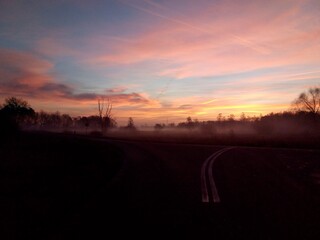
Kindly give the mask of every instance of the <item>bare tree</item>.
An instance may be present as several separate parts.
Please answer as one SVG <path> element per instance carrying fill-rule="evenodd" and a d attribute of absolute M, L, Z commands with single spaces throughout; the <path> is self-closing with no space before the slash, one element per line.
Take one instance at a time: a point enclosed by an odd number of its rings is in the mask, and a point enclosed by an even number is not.
<path fill-rule="evenodd" d="M 297 109 L 301 111 L 306 111 L 311 113 L 316 114 L 320 113 L 320 88 L 314 87 L 312 88 L 311 88 L 306 92 L 301 93 L 298 98 L 294 101 L 294 104 Z"/>
<path fill-rule="evenodd" d="M 0 140 L 4 137 L 10 136 L 11 134 L 15 134 L 19 129 L 22 125 L 28 124 L 34 121 L 35 117 L 35 112 L 25 100 L 14 97 L 11 97 L 6 99 L 4 104 L 0 106 Z"/>
<path fill-rule="evenodd" d="M 132 117 L 129 117 L 127 127 L 126 125 L 126 129 L 131 130 L 136 130 L 136 126 L 135 125 Z"/>
<path fill-rule="evenodd" d="M 98 101 L 98 111 L 100 120 L 101 128 L 103 128 L 103 115 L 104 103 L 104 99 L 99 98 Z"/>
<path fill-rule="evenodd" d="M 101 127 L 102 132 L 103 132 L 108 128 L 110 127 L 112 122 L 111 119 L 112 104 L 109 98 L 105 102 L 105 99 L 103 98 L 99 98 L 98 101 L 98 110 Z"/>

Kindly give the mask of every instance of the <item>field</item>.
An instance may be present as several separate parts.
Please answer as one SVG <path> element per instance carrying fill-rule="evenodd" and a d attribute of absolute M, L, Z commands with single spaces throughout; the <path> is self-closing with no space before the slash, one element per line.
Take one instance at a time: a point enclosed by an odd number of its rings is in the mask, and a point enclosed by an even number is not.
<path fill-rule="evenodd" d="M 3 228 L 1 235 L 5 234 L 5 239 L 29 238 L 35 235 L 39 236 L 54 235 L 56 230 L 60 228 L 67 222 L 72 222 L 72 216 L 82 208 L 84 203 L 88 203 L 93 198 L 105 189 L 122 164 L 122 152 L 110 144 L 102 143 L 96 140 L 76 138 L 72 136 L 44 133 L 21 133 L 0 145 L 0 187 L 1 223 Z"/>
<path fill-rule="evenodd" d="M 241 133 L 231 130 L 213 134 L 207 131 L 202 131 L 198 129 L 193 130 L 175 130 L 153 131 L 125 131 L 117 130 L 108 132 L 104 135 L 109 138 L 122 139 L 127 139 L 144 141 L 165 142 L 178 143 L 201 144 L 218 145 L 241 146 L 266 147 L 289 148 L 316 149 L 320 148 L 320 134 L 311 132 L 301 133 L 279 133 L 261 134 L 253 132 Z M 92 133 L 84 134 L 85 135 L 99 135 L 97 131 Z"/>
<path fill-rule="evenodd" d="M 314 236 L 318 222 L 320 191 L 319 183 L 320 175 L 319 151 L 315 150 L 319 140 L 310 136 L 306 142 L 301 137 L 285 136 L 270 137 L 254 135 L 244 135 L 238 136 L 231 133 L 219 134 L 213 137 L 189 130 L 177 132 L 164 131 L 160 132 L 125 131 L 109 132 L 104 136 L 98 132 L 79 134 L 72 132 L 59 133 L 47 132 L 20 132 L 1 142 L 0 149 L 0 188 L 1 222 L 3 239 L 33 239 L 37 236 L 41 239 L 87 239 L 101 234 L 118 233 L 116 229 L 134 229 L 135 233 L 146 235 L 148 231 L 168 233 L 182 233 L 193 232 L 198 237 L 199 231 L 206 235 L 214 231 L 213 236 L 239 236 L 259 236 L 263 239 L 280 234 L 284 236 Z M 238 146 L 233 150 L 221 157 L 214 166 L 214 172 L 222 198 L 222 204 L 218 205 L 203 204 L 200 198 L 200 173 L 201 165 L 208 156 L 227 145 Z M 296 231 L 287 231 L 294 226 Z"/>

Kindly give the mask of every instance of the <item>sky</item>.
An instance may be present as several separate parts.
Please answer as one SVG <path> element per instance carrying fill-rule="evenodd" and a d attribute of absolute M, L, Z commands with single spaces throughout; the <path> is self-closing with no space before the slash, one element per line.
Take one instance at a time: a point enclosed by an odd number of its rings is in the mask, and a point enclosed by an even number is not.
<path fill-rule="evenodd" d="M 167 123 L 184 121 L 188 116 L 200 120 L 215 120 L 218 114 L 240 116 L 241 112 L 249 116 L 285 111 L 289 109 L 293 100 L 302 92 L 309 88 L 320 84 L 320 0 L 233 0 L 89 0 L 48 0 L 38 1 L 0 0 L 0 104 L 7 97 L 15 96 L 27 100 L 36 111 L 40 111 L 68 113 L 72 116 L 97 115 L 97 99 L 104 98 L 113 104 L 112 115 L 120 124 L 124 124 L 130 116 L 139 124 Z"/>

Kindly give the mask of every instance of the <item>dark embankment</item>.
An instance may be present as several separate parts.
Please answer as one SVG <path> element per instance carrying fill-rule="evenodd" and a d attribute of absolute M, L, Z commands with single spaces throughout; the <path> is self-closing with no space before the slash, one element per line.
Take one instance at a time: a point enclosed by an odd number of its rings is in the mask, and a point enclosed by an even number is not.
<path fill-rule="evenodd" d="M 18 133 L 0 144 L 0 179 L 1 233 L 2 239 L 32 239 L 36 237 L 43 239 L 53 236 L 60 230 L 63 225 L 84 208 L 91 199 L 98 195 L 100 190 L 105 188 L 121 166 L 121 152 L 111 144 L 95 140 L 77 138 L 73 136 L 43 133 Z"/>

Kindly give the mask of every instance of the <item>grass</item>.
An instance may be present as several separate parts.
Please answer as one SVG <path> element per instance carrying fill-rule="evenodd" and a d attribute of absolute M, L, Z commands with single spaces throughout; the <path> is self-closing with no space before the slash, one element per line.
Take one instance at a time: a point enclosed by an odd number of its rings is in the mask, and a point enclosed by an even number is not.
<path fill-rule="evenodd" d="M 99 141 L 103 138 L 127 139 L 137 141 L 197 144 L 230 145 L 270 147 L 303 148 L 316 148 L 320 146 L 320 141 L 318 135 L 307 134 L 285 135 L 239 134 L 232 132 L 210 134 L 194 130 L 179 131 L 170 131 L 119 131 L 109 132 L 104 136 L 99 132 L 78 135 L 73 132 L 66 133 L 30 132 L 24 132 L 18 133 L 5 141 L 0 141 L 0 208 L 1 214 L 0 223 L 3 228 L 1 235 L 6 234 L 3 239 L 32 238 L 39 235 L 43 240 L 50 236 L 56 237 L 57 232 L 63 232 L 66 224 L 77 226 L 77 214 L 81 213 L 85 217 L 98 217 L 90 213 L 94 208 L 96 212 L 100 211 L 99 207 L 107 205 L 106 209 L 113 209 L 113 200 L 107 201 L 110 197 L 108 190 L 108 185 L 121 167 L 124 153 L 114 145 L 105 141 Z M 274 159 L 274 161 L 281 161 L 293 177 L 306 178 L 311 170 L 319 168 L 319 162 L 308 158 L 308 163 L 304 160 L 299 162 L 288 159 Z"/>
<path fill-rule="evenodd" d="M 0 185 L 1 225 L 6 226 L 1 235 L 6 233 L 6 239 L 27 238 L 36 235 L 50 235 L 65 219 L 69 217 L 85 202 L 99 193 L 115 175 L 121 166 L 122 152 L 109 143 L 68 135 L 41 133 L 21 133 L 0 144 Z"/>
<path fill-rule="evenodd" d="M 231 131 L 222 133 L 211 133 L 201 131 L 196 129 L 197 130 L 185 130 L 177 131 L 173 130 L 163 131 L 111 131 L 104 136 L 117 139 L 123 139 L 143 141 L 148 141 L 172 143 L 195 144 L 221 145 L 238 146 L 266 147 L 287 148 L 316 149 L 320 148 L 320 134 L 305 133 L 298 133 L 276 134 L 278 133 L 270 134 L 246 133 L 239 133 Z"/>

